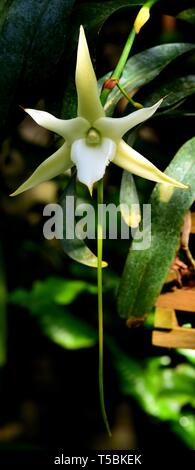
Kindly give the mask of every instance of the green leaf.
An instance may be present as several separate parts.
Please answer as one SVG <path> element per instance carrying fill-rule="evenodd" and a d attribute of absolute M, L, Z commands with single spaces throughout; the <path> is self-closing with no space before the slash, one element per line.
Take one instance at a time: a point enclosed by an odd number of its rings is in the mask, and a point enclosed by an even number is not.
<path fill-rule="evenodd" d="M 190 8 L 188 9 L 187 9 L 179 13 L 177 16 L 178 19 L 181 19 L 194 25 L 195 23 L 195 8 Z"/>
<path fill-rule="evenodd" d="M 40 307 L 39 315 L 37 317 L 38 322 L 43 332 L 47 337 L 60 346 L 69 349 L 77 349 L 90 347 L 94 345 L 97 340 L 97 336 L 95 331 L 88 324 L 72 315 L 64 309 L 52 303 L 53 304 L 48 303 Z"/>
<path fill-rule="evenodd" d="M 131 227 L 137 227 L 141 219 L 141 214 L 140 210 L 139 199 L 134 180 L 134 177 L 128 171 L 123 171 L 121 183 L 120 194 L 120 206 L 121 214 L 126 224 Z"/>
<path fill-rule="evenodd" d="M 180 419 L 177 421 L 172 423 L 171 427 L 173 431 L 174 432 L 183 440 L 190 449 L 194 449 L 195 435 L 195 415 L 188 412 L 182 412 L 181 415 Z"/>
<path fill-rule="evenodd" d="M 135 399 L 146 413 L 162 421 L 167 421 L 170 425 L 172 430 L 177 433 L 180 437 L 190 448 L 194 447 L 195 431 L 195 417 L 189 407 L 195 408 L 195 399 L 194 395 L 195 379 L 195 370 L 194 366 L 182 364 L 176 367 L 170 367 L 171 361 L 170 356 L 165 356 L 150 358 L 143 362 L 129 357 L 120 350 L 112 339 L 106 338 L 107 344 L 112 354 L 113 364 L 117 371 L 118 375 L 120 388 L 122 393 Z M 185 411 L 184 405 L 188 407 Z"/>
<path fill-rule="evenodd" d="M 68 305 L 74 302 L 79 295 L 87 291 L 90 294 L 97 294 L 97 287 L 94 285 L 84 281 L 74 280 L 66 280 L 62 278 L 56 277 L 50 277 L 42 281 L 36 281 L 33 285 L 32 289 L 28 291 L 24 289 L 17 289 L 9 294 L 9 301 L 16 304 L 20 305 L 29 309 L 35 314 L 39 310 L 39 306 L 49 302 L 58 304 L 59 305 Z"/>
<path fill-rule="evenodd" d="M 106 21 L 108 17 L 118 10 L 122 8 L 129 7 L 134 7 L 143 5 L 144 1 L 142 0 L 121 0 L 120 2 L 117 0 L 108 0 L 102 4 L 102 2 L 91 2 L 87 1 L 75 6 L 74 11 L 74 23 L 77 27 L 81 24 L 88 29 L 89 32 L 97 33 L 100 29 L 105 21 Z"/>
<path fill-rule="evenodd" d="M 11 3 L 13 3 L 13 0 L 1 0 L 0 5 L 0 29 L 1 27 L 2 26 L 8 12 L 9 6 L 10 8 Z"/>
<path fill-rule="evenodd" d="M 194 44 L 176 43 L 164 44 L 153 47 L 135 55 L 128 60 L 123 72 L 120 82 L 124 89 L 129 93 L 146 84 L 158 76 L 161 71 L 171 62 L 183 54 L 194 49 L 195 48 Z M 107 115 L 112 115 L 116 105 L 122 96 L 120 92 L 116 86 L 110 94 L 105 107 Z M 108 74 L 100 79 L 99 82 L 100 90 L 106 78 L 110 77 L 110 74 Z"/>
<path fill-rule="evenodd" d="M 83 240 L 77 237 L 75 231 L 75 225 L 76 223 L 74 218 L 74 226 L 71 228 L 74 234 L 74 238 L 66 238 L 66 232 L 67 232 L 65 222 L 63 228 L 64 238 L 60 242 L 62 246 L 64 251 L 69 257 L 78 262 L 85 265 L 95 268 L 97 268 L 97 257 L 93 253 L 88 247 Z M 73 176 L 70 181 L 62 195 L 60 200 L 60 204 L 63 210 L 64 218 L 63 216 L 64 223 L 67 219 L 69 224 L 72 219 L 72 215 L 69 216 L 66 212 L 67 212 L 67 207 L 66 203 L 67 197 L 72 197 L 74 205 L 74 213 L 76 208 L 76 191 L 75 187 L 76 183 L 76 178 L 77 177 Z M 107 266 L 106 262 L 102 261 L 102 268 Z M 72 205 L 71 208 L 72 211 Z M 78 224 L 77 227 L 78 230 Z"/>
<path fill-rule="evenodd" d="M 38 323 L 43 333 L 60 346 L 70 349 L 75 349 L 92 346 L 96 341 L 96 333 L 91 326 L 84 321 L 73 315 L 61 306 L 72 304 L 77 298 L 81 294 L 85 292 L 89 294 L 97 294 L 97 287 L 90 283 L 82 281 L 66 280 L 56 277 L 50 277 L 43 281 L 36 281 L 31 290 L 17 289 L 9 294 L 9 302 L 23 306 L 30 311 L 32 315 L 35 315 Z"/>
<path fill-rule="evenodd" d="M 5 3 L 5 8 L 0 11 L 1 15 L 0 26 L 0 66 L 1 70 L 0 79 L 0 129 L 5 126 L 8 118 L 10 122 L 18 112 L 19 103 L 23 104 L 27 99 L 32 101 L 43 95 L 49 87 L 56 72 L 57 65 L 64 51 L 66 42 L 66 35 L 68 27 L 68 19 L 74 0 L 55 0 L 55 3 L 48 0 L 13 0 Z"/>
<path fill-rule="evenodd" d="M 183 356 L 191 363 L 195 365 L 195 350 L 187 349 L 177 349 L 177 352 Z"/>
<path fill-rule="evenodd" d="M 168 421 L 177 422 L 182 414 L 182 407 L 187 404 L 195 408 L 194 388 L 195 384 L 194 369 L 191 365 L 186 368 L 184 364 L 173 368 L 165 366 L 164 361 L 170 358 L 166 357 L 168 356 L 147 360 L 140 370 L 139 361 L 133 361 L 125 355 L 119 354 L 115 359 L 115 366 L 118 371 L 121 389 L 124 394 L 133 396 L 147 413 L 163 421 Z"/>
<path fill-rule="evenodd" d="M 150 312 L 161 290 L 169 268 L 174 258 L 178 246 L 181 227 L 183 220 L 185 214 L 193 202 L 195 197 L 195 174 L 194 170 L 195 156 L 195 137 L 183 144 L 179 150 L 167 169 L 166 174 L 185 184 L 189 184 L 189 189 L 183 190 L 165 185 L 157 184 L 151 196 L 149 203 L 151 206 L 151 225 L 152 235 L 151 244 L 148 249 L 138 250 L 138 244 L 135 238 L 132 244 L 130 252 L 127 258 L 125 267 L 118 293 L 118 310 L 121 317 L 126 318 L 142 317 L 145 313 Z M 148 225 L 143 236 L 150 236 L 150 226 Z"/>
<path fill-rule="evenodd" d="M 172 106 L 179 102 L 185 98 L 195 93 L 195 75 L 188 75 L 188 76 L 171 79 L 167 82 L 163 82 L 161 85 L 154 89 L 154 91 L 147 97 L 143 101 L 144 106 L 150 106 L 156 102 L 157 102 L 160 97 L 165 97 L 161 105 L 161 108 Z"/>

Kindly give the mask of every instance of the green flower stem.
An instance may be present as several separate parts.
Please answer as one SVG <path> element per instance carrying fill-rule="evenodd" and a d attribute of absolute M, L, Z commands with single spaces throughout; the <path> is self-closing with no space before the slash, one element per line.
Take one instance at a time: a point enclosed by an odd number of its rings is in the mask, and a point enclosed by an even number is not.
<path fill-rule="evenodd" d="M 102 414 L 103 420 L 105 424 L 108 434 L 111 438 L 111 431 L 109 425 L 105 407 L 104 392 L 103 367 L 103 306 L 102 283 L 102 262 L 103 240 L 103 234 L 102 215 L 100 211 L 100 204 L 103 204 L 103 179 L 97 183 L 97 195 L 98 211 L 97 234 L 97 249 L 98 265 L 97 272 L 98 294 L 98 318 L 99 340 L 99 385 L 100 403 Z M 118 63 L 116 67 L 111 76 L 111 80 L 119 80 L 122 73 L 135 38 L 136 34 L 134 26 L 128 38 Z M 102 105 L 104 106 L 110 93 L 112 88 L 104 88 L 101 93 L 100 98 Z"/>
<path fill-rule="evenodd" d="M 97 183 L 97 195 L 98 211 L 97 234 L 97 249 L 98 265 L 97 272 L 98 294 L 98 313 L 99 335 L 99 384 L 100 402 L 103 419 L 110 438 L 112 436 L 109 425 L 105 407 L 104 392 L 103 369 L 103 306 L 102 283 L 102 262 L 103 240 L 103 231 L 102 214 L 100 210 L 101 205 L 103 205 L 103 179 Z M 110 78 L 107 82 L 107 87 L 104 87 L 101 93 L 100 98 L 102 105 L 104 106 L 111 91 L 114 86 L 117 85 L 121 92 L 135 107 L 139 108 L 143 107 L 139 103 L 135 103 L 127 94 L 121 85 L 118 83 L 123 71 L 136 36 L 136 31 L 134 25 L 129 35 L 117 65 L 114 70 Z M 148 0 L 147 5 L 148 9 L 158 0 Z"/>
<path fill-rule="evenodd" d="M 126 63 L 133 44 L 136 36 L 136 32 L 134 28 L 135 27 L 133 27 L 129 35 L 123 50 L 121 56 L 115 69 L 112 74 L 112 77 L 110 78 L 114 79 L 119 80 L 122 74 L 124 67 Z"/>
<path fill-rule="evenodd" d="M 111 81 L 116 79 L 116 84 L 118 87 L 117 81 L 119 81 L 128 58 L 130 52 L 134 42 L 135 38 L 138 33 L 139 32 L 136 32 L 134 25 L 130 33 L 126 42 L 120 58 L 110 78 Z M 102 92 L 100 97 L 102 105 L 104 106 L 111 91 L 112 91 L 113 87 L 109 87 L 107 88 L 103 88 Z M 151 8 L 158 0 L 149 0 L 143 5 L 146 7 L 150 10 Z M 143 8 L 144 7 L 141 7 L 136 18 L 137 18 L 140 12 Z"/>
<path fill-rule="evenodd" d="M 111 434 L 112 436 L 110 429 L 108 421 L 105 407 L 104 394 L 103 367 L 103 304 L 102 281 L 102 263 L 103 241 L 103 227 L 102 212 L 101 208 L 103 208 L 103 179 L 97 183 L 97 196 L 98 210 L 97 233 L 97 250 L 98 264 L 97 273 L 98 295 L 98 318 L 99 340 L 99 386 L 100 402 L 103 420 L 105 424 L 108 433 L 111 438 Z"/>
<path fill-rule="evenodd" d="M 125 65 L 127 60 L 134 41 L 136 34 L 134 27 L 133 27 L 129 35 L 123 50 L 120 58 L 117 65 L 112 74 L 110 78 L 112 80 L 119 80 L 122 74 Z M 104 106 L 110 93 L 112 89 L 108 88 L 104 88 L 101 93 L 100 99 L 103 106 Z"/>
<path fill-rule="evenodd" d="M 122 84 L 118 83 L 117 86 L 123 95 L 136 109 L 140 109 L 144 107 L 143 106 L 141 103 L 136 102 L 129 96 L 125 90 L 121 85 Z"/>
<path fill-rule="evenodd" d="M 152 6 L 156 3 L 157 3 L 158 0 L 149 0 L 145 3 L 145 7 L 146 5 L 150 10 Z"/>

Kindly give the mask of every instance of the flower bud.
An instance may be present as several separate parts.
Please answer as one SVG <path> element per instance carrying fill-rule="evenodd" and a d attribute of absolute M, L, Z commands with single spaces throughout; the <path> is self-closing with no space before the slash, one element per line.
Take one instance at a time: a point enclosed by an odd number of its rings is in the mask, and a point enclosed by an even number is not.
<path fill-rule="evenodd" d="M 135 30 L 137 34 L 139 33 L 141 29 L 148 20 L 149 20 L 150 16 L 150 10 L 148 6 L 143 6 L 140 10 L 135 20 L 134 25 Z"/>

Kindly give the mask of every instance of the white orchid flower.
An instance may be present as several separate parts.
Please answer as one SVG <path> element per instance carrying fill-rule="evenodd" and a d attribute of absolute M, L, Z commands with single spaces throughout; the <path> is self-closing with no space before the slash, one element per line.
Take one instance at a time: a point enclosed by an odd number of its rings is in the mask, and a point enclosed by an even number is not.
<path fill-rule="evenodd" d="M 49 130 L 54 132 L 64 138 L 65 142 L 57 151 L 43 162 L 34 172 L 11 196 L 17 195 L 43 182 L 63 173 L 74 165 L 76 165 L 78 180 L 89 188 L 90 192 L 92 192 L 93 185 L 103 177 L 107 166 L 111 162 L 132 173 L 153 181 L 163 183 L 167 183 L 176 187 L 183 188 L 187 187 L 163 173 L 158 169 L 149 161 L 122 140 L 123 135 L 135 126 L 139 124 L 152 116 L 161 104 L 161 100 L 151 107 L 143 108 L 132 113 L 126 117 L 118 118 L 106 117 L 103 107 L 100 101 L 96 77 L 90 57 L 83 27 L 81 26 L 80 31 L 77 55 L 76 74 L 76 85 L 78 100 L 78 112 L 76 118 L 68 120 L 59 119 L 44 111 L 40 111 L 32 109 L 24 109 L 34 120 L 38 124 Z"/>

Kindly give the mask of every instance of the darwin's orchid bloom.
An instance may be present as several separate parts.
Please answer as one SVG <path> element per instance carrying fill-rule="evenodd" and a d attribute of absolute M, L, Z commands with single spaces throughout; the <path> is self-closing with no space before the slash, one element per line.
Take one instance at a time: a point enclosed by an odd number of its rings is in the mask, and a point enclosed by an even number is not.
<path fill-rule="evenodd" d="M 187 187 L 163 173 L 139 153 L 126 144 L 122 138 L 124 134 L 135 126 L 144 121 L 152 116 L 161 104 L 161 100 L 151 107 L 143 108 L 136 111 L 125 117 L 119 118 L 106 117 L 103 107 L 100 101 L 96 77 L 90 57 L 83 27 L 81 27 L 80 32 L 77 55 L 76 74 L 76 85 L 78 100 L 78 110 L 76 118 L 68 120 L 59 119 L 44 111 L 40 111 L 32 109 L 24 109 L 34 120 L 38 124 L 49 130 L 54 132 L 64 138 L 65 142 L 57 151 L 43 162 L 34 172 L 11 196 L 17 195 L 45 181 L 64 173 L 73 166 L 76 165 L 78 180 L 89 188 L 92 193 L 93 184 L 103 178 L 107 165 L 111 162 L 132 173 L 153 181 L 163 183 L 167 183 L 180 188 Z"/>

